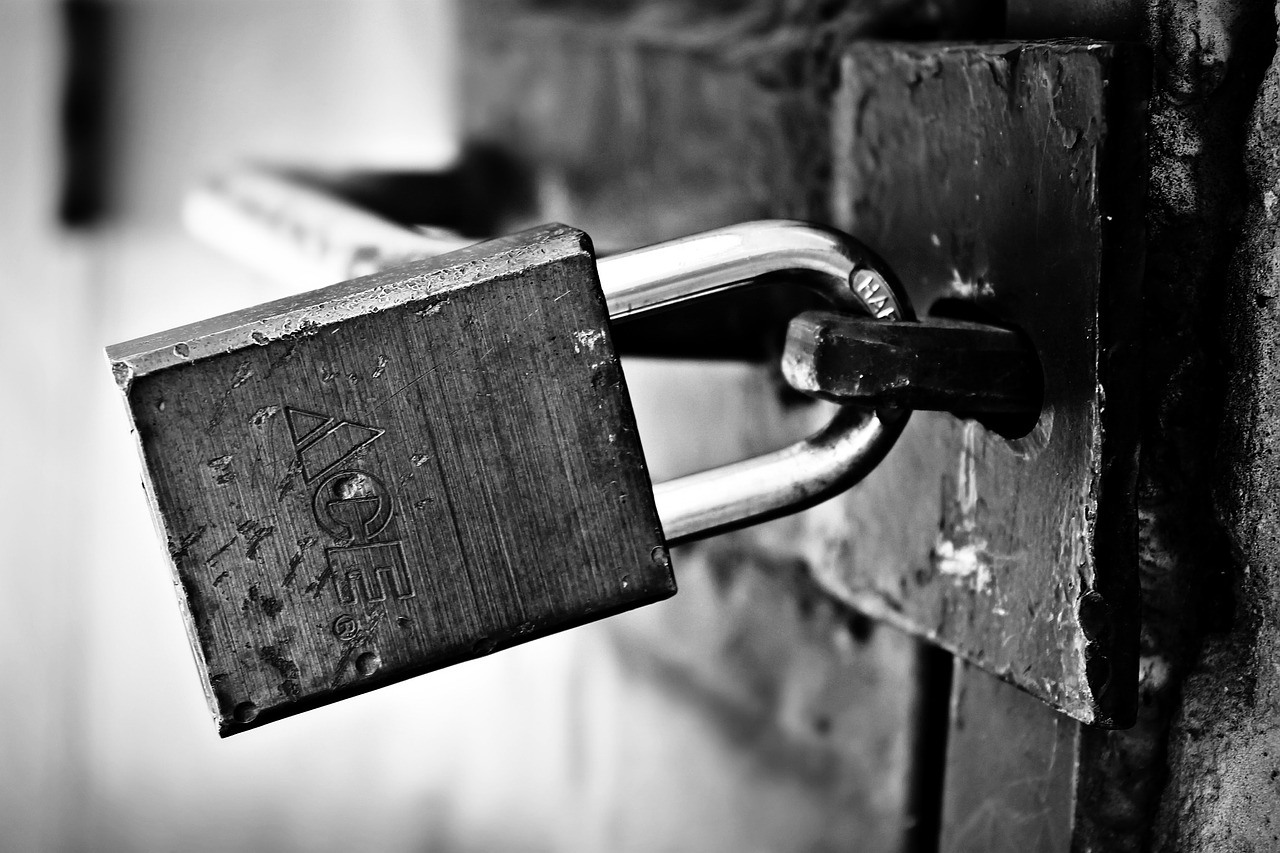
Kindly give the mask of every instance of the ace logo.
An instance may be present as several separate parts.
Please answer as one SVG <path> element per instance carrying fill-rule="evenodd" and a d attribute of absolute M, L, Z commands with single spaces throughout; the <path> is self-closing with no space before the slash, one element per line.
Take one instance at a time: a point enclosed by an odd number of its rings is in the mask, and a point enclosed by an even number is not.
<path fill-rule="evenodd" d="M 305 482 L 314 487 L 311 507 L 318 526 L 338 544 L 327 548 L 325 576 L 331 580 L 339 604 L 383 602 L 390 596 L 402 600 L 416 596 L 399 539 L 395 537 L 392 522 L 395 514 L 394 501 L 384 483 L 372 474 L 349 467 L 355 455 L 378 440 L 386 431 L 311 411 L 284 406 L 298 464 Z"/>

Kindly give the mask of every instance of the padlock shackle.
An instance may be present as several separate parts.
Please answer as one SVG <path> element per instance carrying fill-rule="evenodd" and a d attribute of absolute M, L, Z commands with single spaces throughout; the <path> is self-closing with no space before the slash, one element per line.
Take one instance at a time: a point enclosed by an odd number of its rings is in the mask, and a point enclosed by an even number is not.
<path fill-rule="evenodd" d="M 771 273 L 800 273 L 800 280 L 842 310 L 863 311 L 881 319 L 915 319 L 903 295 L 893 287 L 880 259 L 847 234 L 810 223 L 788 220 L 760 220 L 725 227 L 597 259 L 599 276 L 611 319 L 617 322 L 731 289 Z M 873 274 L 876 280 L 868 280 L 861 292 L 852 286 L 853 275 L 861 270 Z"/>
<path fill-rule="evenodd" d="M 813 224 L 784 220 L 765 220 L 731 226 L 599 259 L 597 265 L 611 320 L 622 321 L 735 287 L 767 274 L 798 273 L 796 278 L 828 299 L 838 309 L 864 312 L 885 321 L 914 320 L 908 303 L 878 258 L 848 235 Z M 903 430 L 909 411 L 874 412 L 846 405 L 820 431 L 781 450 L 655 485 L 655 500 L 667 543 L 679 544 L 789 514 L 813 506 L 847 489 L 868 474 L 886 454 Z"/>

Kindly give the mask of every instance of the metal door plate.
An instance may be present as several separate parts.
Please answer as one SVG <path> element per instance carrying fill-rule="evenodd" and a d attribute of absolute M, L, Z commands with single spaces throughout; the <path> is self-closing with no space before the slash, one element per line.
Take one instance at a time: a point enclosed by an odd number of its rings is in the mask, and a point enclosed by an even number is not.
<path fill-rule="evenodd" d="M 937 413 L 917 412 L 896 448 L 864 486 L 812 518 L 813 562 L 826 584 L 857 606 L 940 644 L 1084 722 L 1126 726 L 1136 713 L 1138 606 L 1134 486 L 1137 466 L 1138 290 L 1141 269 L 1145 64 L 1138 48 L 1087 42 L 969 46 L 863 44 L 844 56 L 834 126 L 835 222 L 882 253 L 904 283 L 919 315 L 948 311 L 1011 324 L 1029 335 L 1044 368 L 1043 414 L 1025 434 L 1010 439 L 974 421 Z"/>

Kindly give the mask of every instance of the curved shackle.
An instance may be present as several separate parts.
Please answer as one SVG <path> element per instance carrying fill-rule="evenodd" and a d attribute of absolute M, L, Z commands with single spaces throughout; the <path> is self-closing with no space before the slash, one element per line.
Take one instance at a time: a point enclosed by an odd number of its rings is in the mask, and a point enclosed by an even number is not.
<path fill-rule="evenodd" d="M 796 280 L 814 289 L 838 309 L 864 312 L 884 321 L 914 320 L 905 296 L 897 292 L 881 262 L 849 235 L 813 224 L 786 220 L 761 220 L 718 229 L 599 259 L 596 264 L 611 319 L 618 322 L 742 285 L 769 273 L 797 273 Z M 869 473 L 889 451 L 905 425 L 909 411 L 876 412 L 845 405 L 821 430 L 781 450 L 655 485 L 655 502 L 668 544 L 679 544 L 802 510 L 844 491 Z"/>

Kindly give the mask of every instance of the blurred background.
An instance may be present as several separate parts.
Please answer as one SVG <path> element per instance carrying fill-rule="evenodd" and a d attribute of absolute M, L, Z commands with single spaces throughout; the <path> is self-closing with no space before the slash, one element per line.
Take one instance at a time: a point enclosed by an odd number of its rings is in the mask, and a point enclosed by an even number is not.
<path fill-rule="evenodd" d="M 727 575 L 693 555 L 676 560 L 682 596 L 662 605 L 408 682 L 221 741 L 209 719 L 159 541 L 149 517 L 128 425 L 102 351 L 105 345 L 283 295 L 283 289 L 184 235 L 178 215 L 184 192 L 210 170 L 251 157 L 322 166 L 428 170 L 449 164 L 459 151 L 454 10 L 443 0 L 360 2 L 356 0 L 0 0 L 0 353 L 5 370 L 0 437 L 9 471 L 0 501 L 0 850 L 704 850 L 896 848 L 902 836 L 907 774 L 877 772 L 907 759 L 912 698 L 885 680 L 885 661 L 911 661 L 911 641 L 893 631 L 877 631 L 818 598 L 777 594 L 806 582 L 795 569 Z M 627 366 L 653 475 L 658 479 L 715 461 L 708 449 L 671 439 L 664 412 L 677 407 L 685 424 L 713 424 L 722 454 L 741 449 L 733 412 L 766 381 L 751 367 L 632 363 Z"/>

